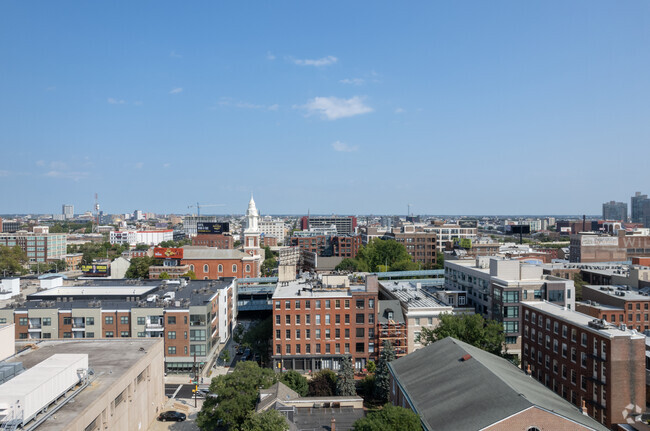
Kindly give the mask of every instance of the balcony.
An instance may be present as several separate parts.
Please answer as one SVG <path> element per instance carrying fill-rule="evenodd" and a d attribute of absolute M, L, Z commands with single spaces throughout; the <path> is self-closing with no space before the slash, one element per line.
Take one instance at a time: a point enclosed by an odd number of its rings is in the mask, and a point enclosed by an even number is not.
<path fill-rule="evenodd" d="M 161 317 L 157 318 L 148 318 L 146 321 L 146 325 L 145 330 L 149 332 L 150 331 L 160 331 L 164 330 L 164 319 Z"/>

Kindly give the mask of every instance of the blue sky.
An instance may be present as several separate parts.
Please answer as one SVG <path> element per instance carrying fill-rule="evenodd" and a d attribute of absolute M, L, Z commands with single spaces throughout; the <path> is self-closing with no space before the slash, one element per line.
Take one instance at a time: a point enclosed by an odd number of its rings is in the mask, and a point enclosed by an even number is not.
<path fill-rule="evenodd" d="M 340 2 L 186 2 L 142 1 L 86 2 L 0 2 L 0 213 L 59 212 L 62 203 L 73 203 L 77 212 L 91 209 L 97 191 L 102 209 L 110 213 L 143 211 L 185 213 L 192 202 L 223 204 L 224 213 L 244 213 L 251 191 L 262 213 L 404 214 L 409 203 L 414 214 L 599 214 L 603 201 L 628 199 L 636 191 L 650 192 L 650 3 L 645 1 L 590 1 Z"/>

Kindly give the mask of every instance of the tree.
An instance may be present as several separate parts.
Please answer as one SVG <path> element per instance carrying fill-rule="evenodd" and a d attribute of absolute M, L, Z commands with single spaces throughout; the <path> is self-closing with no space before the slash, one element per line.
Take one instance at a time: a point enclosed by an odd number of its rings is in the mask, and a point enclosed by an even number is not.
<path fill-rule="evenodd" d="M 196 275 L 194 271 L 189 270 L 189 271 L 183 274 L 182 277 L 186 277 L 190 279 L 191 280 L 195 280 L 197 279 Z"/>
<path fill-rule="evenodd" d="M 578 272 L 573 275 L 573 279 L 575 288 L 575 300 L 577 301 L 581 301 L 582 299 L 582 292 L 583 286 L 587 284 L 583 279 L 581 273 Z"/>
<path fill-rule="evenodd" d="M 278 411 L 272 408 L 260 413 L 251 412 L 247 417 L 245 421 L 240 427 L 241 431 L 285 431 L 289 430 L 289 425 L 283 415 Z"/>
<path fill-rule="evenodd" d="M 410 260 L 403 260 L 401 261 L 393 263 L 395 264 L 390 265 L 389 270 L 392 271 L 412 271 L 421 269 L 421 264 L 414 262 Z"/>
<path fill-rule="evenodd" d="M 262 363 L 266 363 L 268 360 L 268 351 L 269 351 L 273 328 L 272 316 L 269 316 L 268 318 L 251 327 L 242 337 L 242 343 L 248 345 L 254 353 L 260 357 Z"/>
<path fill-rule="evenodd" d="M 0 274 L 3 276 L 7 275 L 22 274 L 25 272 L 24 267 L 28 260 L 27 256 L 20 246 L 17 245 L 12 247 L 0 246 Z"/>
<path fill-rule="evenodd" d="M 335 373 L 327 368 L 314 374 L 312 379 L 309 382 L 309 396 L 334 396 L 336 392 L 336 385 L 337 377 Z"/>
<path fill-rule="evenodd" d="M 241 246 L 241 241 L 238 240 L 234 242 L 233 247 L 234 248 L 236 249 L 237 248 Z"/>
<path fill-rule="evenodd" d="M 231 358 L 230 357 L 230 353 L 228 349 L 224 349 L 221 354 L 220 357 L 222 361 L 223 361 L 225 365 L 229 365 L 230 363 Z"/>
<path fill-rule="evenodd" d="M 411 262 L 411 257 L 406 250 L 404 245 L 394 240 L 384 240 L 376 238 L 368 242 L 366 246 L 360 248 L 356 258 L 359 270 L 362 271 L 377 272 L 379 265 L 384 265 L 391 267 L 399 262 Z"/>
<path fill-rule="evenodd" d="M 349 258 L 344 258 L 335 268 L 335 270 L 340 271 L 344 271 L 355 272 L 359 271 L 359 264 L 357 260 Z"/>
<path fill-rule="evenodd" d="M 504 328 L 502 324 L 493 320 L 485 320 L 480 314 L 441 314 L 439 324 L 435 329 L 422 328 L 420 336 L 420 342 L 426 345 L 450 336 L 496 355 L 502 356 L 504 352 L 505 342 Z"/>
<path fill-rule="evenodd" d="M 390 390 L 390 372 L 388 368 L 388 363 L 394 360 L 396 356 L 391 344 L 388 340 L 385 340 L 383 344 L 381 353 L 377 365 L 375 376 L 375 398 L 383 402 L 388 401 Z"/>
<path fill-rule="evenodd" d="M 137 244 L 135 248 L 135 250 L 144 251 L 149 249 L 149 245 L 145 244 Z"/>
<path fill-rule="evenodd" d="M 259 388 L 268 388 L 278 380 L 274 371 L 270 369 L 262 369 L 253 360 L 245 362 L 238 362 L 233 372 L 229 374 L 218 376 L 212 380 L 209 390 L 217 397 L 209 397 L 205 400 L 196 422 L 200 429 L 206 431 L 216 429 L 221 423 L 231 430 L 241 431 L 243 424 L 254 409 L 258 396 Z"/>
<path fill-rule="evenodd" d="M 336 387 L 336 396 L 352 396 L 356 395 L 356 388 L 354 380 L 354 369 L 350 355 L 347 355 L 342 358 L 341 364 L 341 368 L 337 376 Z"/>
<path fill-rule="evenodd" d="M 164 271 L 159 274 L 159 279 L 169 279 L 171 278 L 169 274 L 166 272 Z"/>
<path fill-rule="evenodd" d="M 155 259 L 151 257 L 137 257 L 131 259 L 130 265 L 125 275 L 126 278 L 135 279 L 140 278 L 145 279 L 149 278 L 149 267 L 153 265 L 155 261 Z"/>
<path fill-rule="evenodd" d="M 376 371 L 376 364 L 374 361 L 370 360 L 369 359 L 366 366 L 368 373 L 375 373 Z"/>
<path fill-rule="evenodd" d="M 235 328 L 233 332 L 233 339 L 237 344 L 241 344 L 242 342 L 244 331 L 244 327 L 240 322 Z"/>
<path fill-rule="evenodd" d="M 422 427 L 420 419 L 412 410 L 401 407 L 387 404 L 380 410 L 369 414 L 364 418 L 358 419 L 353 425 L 353 431 L 421 431 Z"/>
<path fill-rule="evenodd" d="M 436 262 L 433 269 L 444 269 L 444 263 L 445 257 L 444 253 L 440 252 L 436 252 Z"/>
<path fill-rule="evenodd" d="M 280 381 L 303 397 L 307 396 L 309 388 L 309 384 L 306 378 L 296 371 L 292 370 L 282 374 Z"/>

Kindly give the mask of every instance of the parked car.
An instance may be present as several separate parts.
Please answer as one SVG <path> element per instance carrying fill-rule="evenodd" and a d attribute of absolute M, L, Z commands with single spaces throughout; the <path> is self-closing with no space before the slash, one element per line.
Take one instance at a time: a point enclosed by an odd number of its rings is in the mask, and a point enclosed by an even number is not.
<path fill-rule="evenodd" d="M 175 421 L 179 422 L 187 420 L 186 419 L 186 414 L 176 411 L 165 411 L 167 412 L 163 412 L 156 418 L 160 421 Z"/>

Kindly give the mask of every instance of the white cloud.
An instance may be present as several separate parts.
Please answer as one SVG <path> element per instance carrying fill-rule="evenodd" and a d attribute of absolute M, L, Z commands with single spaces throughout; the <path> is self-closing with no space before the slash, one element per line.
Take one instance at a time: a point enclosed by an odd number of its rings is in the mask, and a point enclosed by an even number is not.
<path fill-rule="evenodd" d="M 141 101 L 135 101 L 134 100 L 133 105 L 138 106 L 140 106 L 144 103 Z"/>
<path fill-rule="evenodd" d="M 36 165 L 42 167 L 46 165 L 46 162 L 43 160 L 38 160 L 36 163 Z"/>
<path fill-rule="evenodd" d="M 312 66 L 319 67 L 331 65 L 337 63 L 338 59 L 333 56 L 328 56 L 318 59 L 294 59 L 292 60 L 294 64 L 304 66 Z"/>
<path fill-rule="evenodd" d="M 342 99 L 334 97 L 316 97 L 308 101 L 306 104 L 298 107 L 306 110 L 308 116 L 316 114 L 320 114 L 322 118 L 332 120 L 368 113 L 374 110 L 363 103 L 363 98 L 356 96 L 349 99 Z"/>
<path fill-rule="evenodd" d="M 400 107 L 399 107 L 395 109 L 394 113 L 397 114 L 405 113 L 406 111 L 406 110 Z"/>
<path fill-rule="evenodd" d="M 266 56 L 267 60 L 268 60 L 272 61 L 276 59 L 276 56 L 274 55 L 269 51 L 268 51 Z"/>
<path fill-rule="evenodd" d="M 52 170 L 44 174 L 46 176 L 52 178 L 69 179 L 74 181 L 78 181 L 87 177 L 88 177 L 89 173 L 88 172 L 70 171 L 62 171 Z"/>
<path fill-rule="evenodd" d="M 183 56 L 175 52 L 177 51 L 173 50 L 172 50 L 170 54 L 170 57 L 173 58 L 183 58 Z"/>
<path fill-rule="evenodd" d="M 55 91 L 56 91 L 56 86 L 50 86 L 46 88 L 46 91 L 50 92 Z"/>
<path fill-rule="evenodd" d="M 163 166 L 164 168 L 168 168 L 172 165 L 169 163 L 164 163 Z"/>
<path fill-rule="evenodd" d="M 55 170 L 64 170 L 68 169 L 68 164 L 64 162 L 60 161 L 51 161 L 50 164 L 50 169 Z"/>
<path fill-rule="evenodd" d="M 350 78 L 352 79 L 347 78 L 339 81 L 339 83 L 345 84 L 356 85 L 363 85 L 365 82 L 365 80 L 360 78 Z"/>
<path fill-rule="evenodd" d="M 110 97 L 107 100 L 108 103 L 111 104 L 126 104 L 126 101 L 122 99 L 117 99 Z"/>
<path fill-rule="evenodd" d="M 261 110 L 265 109 L 275 111 L 279 109 L 279 104 L 274 104 L 269 106 L 242 101 L 235 100 L 229 97 L 221 97 L 217 103 L 218 106 L 227 107 L 233 107 L 243 109 L 250 109 Z"/>
<path fill-rule="evenodd" d="M 267 109 L 271 111 L 277 111 L 279 108 L 279 104 L 272 104 L 274 105 L 270 105 Z"/>
<path fill-rule="evenodd" d="M 135 164 L 135 168 L 138 169 L 139 169 L 143 168 L 144 164 L 144 162 L 138 162 Z"/>
<path fill-rule="evenodd" d="M 347 144 L 340 141 L 336 141 L 331 144 L 333 149 L 338 152 L 353 152 L 358 151 L 358 146 L 351 146 Z"/>
<path fill-rule="evenodd" d="M 175 88 L 170 91 L 169 94 L 179 94 L 183 92 L 183 88 L 181 87 L 177 87 L 179 88 Z"/>
<path fill-rule="evenodd" d="M 10 176 L 11 172 L 7 170 L 0 170 L 0 177 L 6 177 Z"/>

